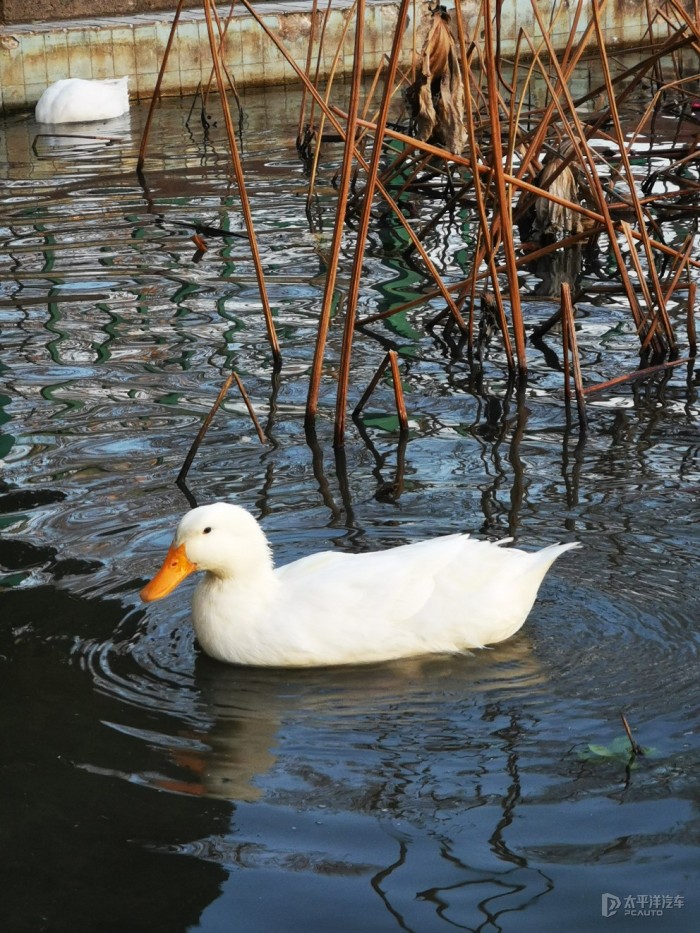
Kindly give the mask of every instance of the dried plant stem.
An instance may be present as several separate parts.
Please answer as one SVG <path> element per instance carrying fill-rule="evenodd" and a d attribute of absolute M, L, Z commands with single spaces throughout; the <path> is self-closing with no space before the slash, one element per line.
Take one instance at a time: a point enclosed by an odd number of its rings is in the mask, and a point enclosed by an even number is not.
<path fill-rule="evenodd" d="M 317 15 L 317 0 L 313 0 L 311 14 L 311 26 L 307 49 L 307 54 L 305 66 L 305 73 L 310 79 L 311 63 L 315 34 Z M 302 96 L 300 105 L 298 129 L 297 134 L 297 146 L 301 146 L 306 110 L 306 102 L 307 94 L 306 85 L 302 89 Z"/>
<path fill-rule="evenodd" d="M 401 0 L 397 25 L 395 30 L 378 118 L 378 127 L 375 133 L 373 150 L 368 170 L 360 221 L 356 236 L 355 248 L 345 309 L 345 322 L 339 371 L 335 425 L 334 444 L 338 446 L 343 444 L 352 346 L 364 252 L 369 226 L 384 136 L 396 73 L 402 38 L 410 0 Z M 345 145 L 350 145 L 352 137 L 348 136 Z"/>
<path fill-rule="evenodd" d="M 690 282 L 688 288 L 687 317 L 687 328 L 690 356 L 692 357 L 696 356 L 697 346 L 696 332 L 694 315 L 696 294 L 696 282 Z"/>
<path fill-rule="evenodd" d="M 204 438 L 217 411 L 224 399 L 233 381 L 235 380 L 252 420 L 261 443 L 265 443 L 265 438 L 248 396 L 237 373 L 233 372 L 226 379 L 190 448 L 176 480 L 177 485 L 184 483 L 195 456 Z"/>
<path fill-rule="evenodd" d="M 574 313 L 569 284 L 563 283 L 561 287 L 561 299 L 562 321 L 566 321 L 562 329 L 566 331 L 566 342 L 571 354 L 573 375 L 580 429 L 583 433 L 587 431 L 588 425 L 581 369 L 575 329 Z"/>
<path fill-rule="evenodd" d="M 307 210 L 309 210 L 312 202 L 321 150 L 321 141 L 324 130 L 326 118 L 326 111 L 329 103 L 338 64 L 343 45 L 352 17 L 349 14 L 345 21 L 341 36 L 338 42 L 328 77 L 326 81 L 326 92 L 325 96 L 326 106 L 322 111 L 314 149 L 312 165 L 309 175 L 309 188 L 307 196 Z M 310 116 L 310 122 L 314 116 L 314 101 L 312 97 L 312 104 Z M 324 31 L 326 20 L 330 11 L 330 4 L 333 0 L 329 0 L 329 4 L 324 21 Z M 319 64 L 317 62 L 317 76 Z M 324 37 L 322 32 L 321 41 Z M 303 90 L 307 90 L 306 85 Z"/>
<path fill-rule="evenodd" d="M 359 108 L 363 38 L 364 0 L 358 0 L 356 8 L 355 47 L 355 55 L 345 138 L 346 142 L 343 159 L 333 235 L 330 250 L 330 257 L 327 266 L 323 301 L 318 325 L 312 369 L 307 396 L 306 414 L 305 419 L 307 425 L 311 424 L 316 416 L 325 348 L 333 303 L 340 250 L 342 243 L 346 209 L 352 172 L 358 112 Z"/>
<path fill-rule="evenodd" d="M 392 378 L 397 414 L 401 432 L 408 432 L 408 419 L 404 400 L 398 363 L 398 356 L 395 350 L 389 350 L 383 359 L 364 393 L 353 411 L 353 417 L 358 417 L 376 388 L 387 367 L 391 367 Z"/>
<path fill-rule="evenodd" d="M 426 251 L 417 239 L 415 232 L 392 197 L 381 182 L 377 179 L 377 189 L 398 220 L 417 249 L 430 274 L 434 279 L 460 329 L 466 330 L 466 326 L 456 305 Z M 290 55 L 276 36 L 270 30 L 253 7 L 249 0 L 241 0 L 242 4 L 264 31 L 285 58 L 329 120 L 338 134 L 345 140 L 345 132 L 336 115 L 339 114 L 343 119 L 347 119 L 347 114 L 335 107 L 327 107 L 319 92 L 308 80 L 301 69 Z M 368 171 L 368 165 L 361 152 L 355 150 L 355 156 L 361 168 Z M 395 138 L 401 136 L 411 145 L 418 145 L 418 141 L 402 134 L 390 133 L 388 127 L 385 132 Z M 366 126 L 376 130 L 375 124 L 357 119 L 358 126 Z M 453 159 L 451 154 L 445 155 L 445 150 L 435 150 L 441 158 Z"/>
<path fill-rule="evenodd" d="M 266 324 L 267 333 L 275 364 L 279 365 L 281 356 L 266 288 L 265 280 L 246 187 L 243 169 L 236 141 L 235 133 L 224 85 L 220 56 L 221 44 L 217 47 L 212 10 L 214 0 L 203 0 L 209 41 L 229 144 L 244 220 L 249 238 L 252 257 Z"/>
<path fill-rule="evenodd" d="M 625 135 L 621 125 L 605 49 L 603 33 L 600 18 L 600 9 L 599 0 L 592 0 L 591 8 L 599 47 L 600 60 L 602 64 L 608 98 L 609 111 L 614 123 L 621 157 L 637 220 L 638 227 L 645 253 L 659 318 L 663 325 L 668 348 L 673 350 L 675 346 L 675 338 L 667 313 L 645 224 L 626 145 Z M 657 353 L 665 353 L 666 349 L 660 340 L 656 340 Z M 651 295 L 646 296 L 650 312 L 653 306 Z M 637 253 L 630 244 L 631 252 Z M 654 332 L 654 327 L 650 326 L 650 331 Z M 646 280 L 640 275 L 641 282 Z"/>
<path fill-rule="evenodd" d="M 624 713 L 620 712 L 620 717 L 628 739 L 630 743 L 632 753 L 636 756 L 644 756 L 644 750 L 636 741 L 633 736 L 632 732 Z"/>
<path fill-rule="evenodd" d="M 233 375 L 238 388 L 248 411 L 257 433 L 259 439 L 262 444 L 266 444 L 266 438 L 264 433 L 257 418 L 251 402 L 240 378 L 235 371 Z"/>
<path fill-rule="evenodd" d="M 634 371 L 588 387 L 584 389 L 583 394 L 587 396 L 592 394 L 621 384 L 650 376 L 676 367 L 691 362 L 693 358 L 691 354 L 691 356 L 639 369 Z"/>
<path fill-rule="evenodd" d="M 527 370 L 526 347 L 514 246 L 511 210 L 511 201 L 504 177 L 499 108 L 497 101 L 490 98 L 489 108 L 492 154 L 491 163 L 495 185 L 501 236 L 508 276 L 511 314 L 518 367 L 521 374 L 525 375 Z M 485 64 L 487 75 L 487 80 L 490 94 L 497 88 L 498 76 L 497 64 L 494 58 L 493 38 L 492 31 L 491 0 L 484 0 L 484 27 Z M 498 291 L 498 284 L 494 281 L 494 288 Z"/>
<path fill-rule="evenodd" d="M 562 197 L 514 175 L 504 172 L 503 176 L 504 182 L 519 190 L 531 192 L 601 224 L 604 228 L 615 231 L 620 224 L 612 219 L 601 186 L 601 195 L 605 204 L 605 212 L 591 209 Z M 446 159 L 480 174 L 490 174 L 491 168 L 480 164 L 474 164 L 471 159 L 448 152 L 440 148 L 416 139 L 393 129 L 386 128 L 385 135 L 442 159 Z M 654 249 L 675 258 L 680 256 L 679 251 L 662 242 L 650 238 L 649 242 Z M 358 125 L 376 129 L 374 124 L 358 119 Z M 346 113 L 334 106 L 332 111 L 345 118 Z M 700 269 L 700 260 L 691 260 L 688 264 Z M 642 240 L 638 231 L 632 229 L 632 235 L 635 240 Z M 557 243 L 554 249 L 560 249 L 561 243 Z M 621 253 L 618 262 L 624 262 Z M 582 234 L 582 239 L 592 234 Z M 381 193 L 382 188 L 377 184 Z M 616 245 L 616 238 L 612 235 Z"/>
<path fill-rule="evenodd" d="M 179 19 L 184 5 L 184 0 L 178 0 L 178 4 L 176 9 L 156 82 L 151 99 L 142 135 L 137 164 L 137 173 L 142 172 L 150 133 L 150 129 L 157 99 L 159 98 L 160 89 L 167 65 Z"/>

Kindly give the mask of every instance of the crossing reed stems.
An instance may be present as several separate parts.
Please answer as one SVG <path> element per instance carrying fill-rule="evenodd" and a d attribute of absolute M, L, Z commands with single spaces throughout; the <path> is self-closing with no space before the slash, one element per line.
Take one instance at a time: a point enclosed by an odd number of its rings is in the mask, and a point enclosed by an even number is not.
<path fill-rule="evenodd" d="M 366 181 L 363 205 L 356 237 L 354 254 L 345 308 L 345 322 L 340 360 L 336 406 L 334 442 L 335 446 L 343 445 L 344 439 L 347 399 L 354 328 L 364 253 L 370 221 L 385 130 L 393 91 L 402 39 L 410 0 L 401 0 L 398 20 L 394 35 L 388 68 L 385 76 L 384 89 L 377 122 L 373 148 Z M 353 137 L 348 134 L 346 145 L 350 144 Z"/>

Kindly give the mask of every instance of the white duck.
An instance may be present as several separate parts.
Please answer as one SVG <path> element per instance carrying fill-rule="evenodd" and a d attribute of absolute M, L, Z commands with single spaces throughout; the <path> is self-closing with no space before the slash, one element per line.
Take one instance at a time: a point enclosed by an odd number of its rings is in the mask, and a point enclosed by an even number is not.
<path fill-rule="evenodd" d="M 269 544 L 255 518 L 240 506 L 221 502 L 193 509 L 183 517 L 161 569 L 140 594 L 146 603 L 166 596 L 192 571 L 206 571 L 193 596 L 193 619 L 196 636 L 205 652 L 218 660 L 245 665 L 295 667 L 366 663 L 438 653 L 459 652 L 504 640 L 515 633 L 525 622 L 546 572 L 556 558 L 577 543 L 554 545 L 533 553 L 469 539 L 468 535 L 455 534 L 376 552 L 356 554 L 341 552 L 320 552 L 275 569 Z"/>
<path fill-rule="evenodd" d="M 35 108 L 35 118 L 37 122 L 49 124 L 88 122 L 111 119 L 120 116 L 129 110 L 128 75 L 118 79 L 90 80 L 75 78 L 62 79 L 52 84 L 43 92 Z"/>

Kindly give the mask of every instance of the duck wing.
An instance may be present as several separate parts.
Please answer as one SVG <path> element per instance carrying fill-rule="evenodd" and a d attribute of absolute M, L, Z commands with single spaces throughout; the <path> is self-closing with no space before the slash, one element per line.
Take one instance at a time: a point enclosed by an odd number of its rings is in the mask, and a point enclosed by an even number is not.
<path fill-rule="evenodd" d="M 382 551 L 357 554 L 321 552 L 276 570 L 282 589 L 281 608 L 289 620 L 288 631 L 294 632 L 300 648 L 337 653 L 339 661 L 406 656 L 422 653 L 456 651 L 500 641 L 517 631 L 531 608 L 543 576 L 564 545 L 531 553 L 470 539 L 464 535 L 453 535 Z"/>

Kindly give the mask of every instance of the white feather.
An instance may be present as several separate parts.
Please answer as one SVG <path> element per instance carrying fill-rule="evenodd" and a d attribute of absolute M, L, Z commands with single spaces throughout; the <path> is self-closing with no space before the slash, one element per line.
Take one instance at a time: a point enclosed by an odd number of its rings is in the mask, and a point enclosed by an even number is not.
<path fill-rule="evenodd" d="M 59 80 L 48 87 L 41 96 L 35 108 L 35 118 L 39 123 L 54 124 L 97 121 L 110 119 L 120 116 L 129 110 L 128 75 L 119 79 L 91 80 L 72 78 Z"/>
<path fill-rule="evenodd" d="M 180 523 L 173 545 L 184 545 L 188 560 L 206 572 L 193 597 L 193 624 L 201 646 L 208 654 L 222 661 L 259 666 L 315 666 L 374 662 L 438 653 L 459 652 L 499 642 L 513 635 L 525 622 L 546 572 L 557 557 L 578 544 L 554 545 L 533 553 L 476 540 L 457 534 L 370 553 L 321 552 L 275 569 L 266 537 L 254 518 L 242 508 L 223 502 L 191 510 Z"/>

